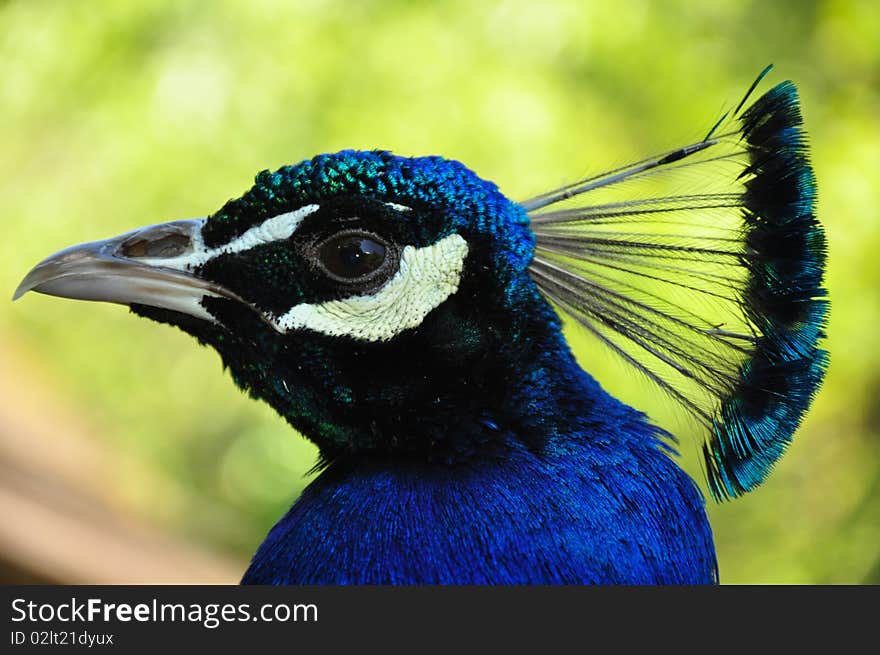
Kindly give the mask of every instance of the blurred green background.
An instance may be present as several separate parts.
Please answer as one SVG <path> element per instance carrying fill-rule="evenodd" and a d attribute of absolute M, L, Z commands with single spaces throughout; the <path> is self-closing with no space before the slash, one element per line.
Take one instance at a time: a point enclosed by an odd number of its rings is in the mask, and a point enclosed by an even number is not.
<path fill-rule="evenodd" d="M 56 496 L 71 504 L 80 492 L 109 511 L 113 525 L 137 525 L 165 543 L 219 556 L 234 575 L 309 480 L 315 449 L 269 410 L 237 391 L 214 353 L 177 331 L 134 317 L 119 306 L 71 302 L 31 294 L 13 305 L 8 299 L 21 278 L 42 256 L 73 243 L 107 237 L 147 223 L 209 214 L 249 187 L 255 173 L 340 148 L 387 148 L 406 155 L 439 154 L 462 161 L 514 198 L 527 197 L 575 178 L 703 135 L 722 111 L 735 103 L 766 63 L 777 65 L 765 87 L 789 77 L 800 87 L 830 249 L 827 283 L 833 303 L 827 346 L 833 358 L 827 381 L 789 452 L 765 486 L 741 500 L 711 507 L 723 583 L 880 583 L 880 256 L 880 120 L 880 10 L 874 1 L 685 1 L 417 2 L 250 1 L 82 2 L 15 0 L 0 3 L 0 286 L 7 300 L 0 303 L 0 484 L 19 513 L 13 534 L 0 537 L 13 563 L 5 576 L 87 581 L 65 569 L 40 571 L 78 537 L 53 534 L 55 519 L 32 525 L 37 513 L 14 499 L 28 492 L 49 507 L 59 504 L 45 490 L 67 480 Z M 657 394 L 603 359 L 589 369 L 614 392 L 646 410 L 665 413 Z M 704 485 L 695 440 L 683 441 L 683 464 Z"/>

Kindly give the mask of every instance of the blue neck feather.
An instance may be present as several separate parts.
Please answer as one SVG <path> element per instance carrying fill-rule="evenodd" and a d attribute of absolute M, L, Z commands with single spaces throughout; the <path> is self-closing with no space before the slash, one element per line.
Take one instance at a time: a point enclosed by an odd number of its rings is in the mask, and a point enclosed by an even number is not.
<path fill-rule="evenodd" d="M 559 335 L 559 349 L 535 364 L 522 389 L 535 416 L 543 415 L 551 402 L 566 424 L 545 425 L 536 420 L 533 429 L 550 431 L 540 449 L 530 448 L 522 435 L 502 434 L 491 447 L 468 459 L 444 464 L 390 454 L 336 460 L 313 482 L 262 543 L 242 581 L 247 584 L 375 584 L 659 583 L 678 584 L 711 583 L 718 578 L 713 543 L 701 495 L 692 480 L 672 461 L 658 429 L 648 424 L 642 415 L 609 395 L 575 363 Z"/>

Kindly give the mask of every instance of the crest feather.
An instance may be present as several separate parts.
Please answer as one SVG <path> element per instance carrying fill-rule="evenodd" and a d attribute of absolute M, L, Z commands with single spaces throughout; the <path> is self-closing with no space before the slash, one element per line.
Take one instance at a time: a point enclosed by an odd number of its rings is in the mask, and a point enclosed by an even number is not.
<path fill-rule="evenodd" d="M 537 241 L 530 271 L 543 295 L 668 394 L 706 427 L 708 436 L 703 449 L 710 490 L 716 499 L 738 496 L 761 484 L 790 442 L 821 383 L 828 363 L 827 353 L 818 346 L 825 335 L 828 307 L 823 281 L 826 250 L 824 234 L 815 214 L 816 188 L 795 85 L 788 81 L 776 85 L 748 107 L 745 103 L 770 66 L 758 78 L 737 108 L 718 122 L 701 141 L 603 173 L 524 202 Z"/>

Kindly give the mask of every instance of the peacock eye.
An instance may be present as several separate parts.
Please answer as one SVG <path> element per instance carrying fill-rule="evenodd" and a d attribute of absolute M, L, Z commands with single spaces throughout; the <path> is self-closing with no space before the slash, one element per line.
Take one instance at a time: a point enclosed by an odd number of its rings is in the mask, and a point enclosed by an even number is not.
<path fill-rule="evenodd" d="M 384 268 L 389 259 L 389 248 L 380 238 L 373 234 L 356 231 L 337 234 L 320 243 L 317 248 L 317 257 L 320 264 L 332 277 L 341 281 L 361 281 Z"/>

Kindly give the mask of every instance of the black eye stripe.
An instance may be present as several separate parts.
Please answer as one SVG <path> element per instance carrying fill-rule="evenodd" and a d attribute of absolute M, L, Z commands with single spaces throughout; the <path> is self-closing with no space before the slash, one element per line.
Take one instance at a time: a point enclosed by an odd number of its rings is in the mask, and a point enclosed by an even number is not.
<path fill-rule="evenodd" d="M 343 230 L 360 229 L 380 235 L 387 241 L 401 246 L 410 245 L 421 247 L 431 245 L 444 236 L 443 232 L 444 220 L 432 220 L 426 212 L 414 208 L 405 210 L 392 207 L 386 202 L 371 198 L 342 196 L 334 198 L 322 200 L 319 209 L 305 218 L 292 237 L 293 242 L 321 241 Z"/>

